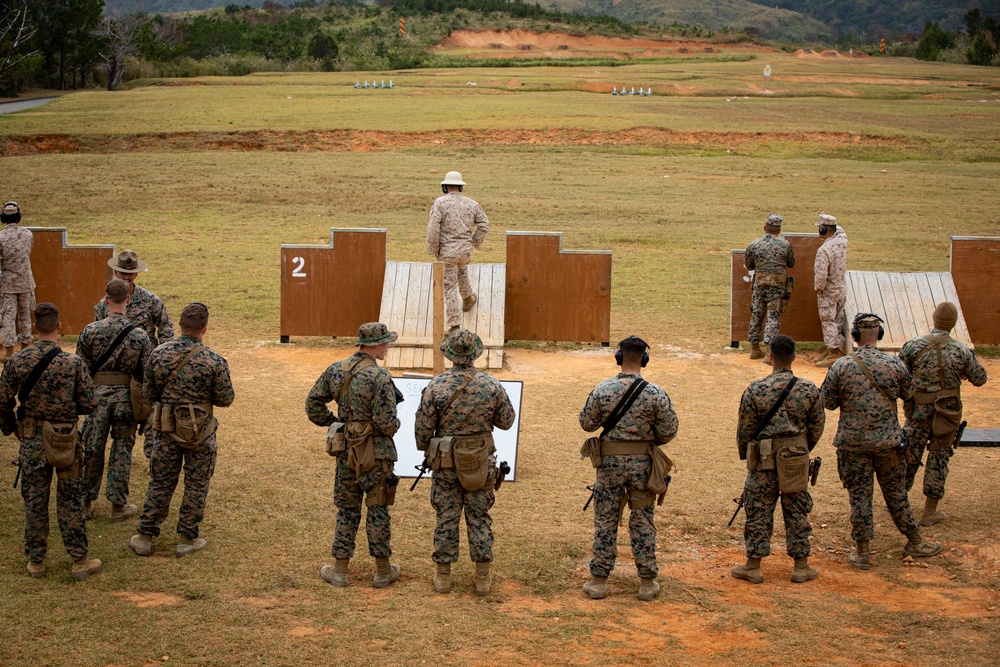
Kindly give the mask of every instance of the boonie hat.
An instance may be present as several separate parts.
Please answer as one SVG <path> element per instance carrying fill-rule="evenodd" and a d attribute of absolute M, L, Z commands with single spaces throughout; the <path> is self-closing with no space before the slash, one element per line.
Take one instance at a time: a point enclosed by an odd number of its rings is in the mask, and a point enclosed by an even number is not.
<path fill-rule="evenodd" d="M 466 184 L 462 179 L 460 172 L 456 171 L 448 171 L 445 178 L 441 183 L 441 185 L 448 185 L 465 186 Z"/>
<path fill-rule="evenodd" d="M 783 217 L 777 214 L 771 214 L 767 215 L 766 224 L 780 227 L 783 220 Z"/>
<path fill-rule="evenodd" d="M 818 220 L 815 224 L 816 226 L 829 225 L 835 225 L 837 220 L 834 216 L 825 213 L 821 213 Z"/>
<path fill-rule="evenodd" d="M 147 266 L 143 261 L 138 259 L 138 255 L 133 250 L 127 249 L 121 252 L 114 258 L 108 260 L 108 264 L 112 269 L 121 273 L 137 273 L 147 271 Z"/>
<path fill-rule="evenodd" d="M 483 353 L 483 344 L 481 338 L 473 332 L 459 328 L 447 335 L 442 341 L 439 347 L 444 356 L 455 364 L 466 365 L 470 364 Z"/>
<path fill-rule="evenodd" d="M 358 331 L 359 343 L 354 347 L 367 346 L 376 346 L 386 342 L 394 342 L 398 339 L 398 334 L 389 330 L 385 324 L 378 322 L 370 322 L 360 326 Z"/>
<path fill-rule="evenodd" d="M 3 207 L 2 212 L 0 212 L 0 222 L 5 224 L 18 223 L 21 219 L 21 213 L 18 204 L 12 201 L 6 203 Z"/>

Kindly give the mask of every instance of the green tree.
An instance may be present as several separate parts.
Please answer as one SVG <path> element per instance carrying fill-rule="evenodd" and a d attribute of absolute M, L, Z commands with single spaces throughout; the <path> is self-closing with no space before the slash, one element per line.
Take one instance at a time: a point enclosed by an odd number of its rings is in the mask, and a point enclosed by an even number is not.
<path fill-rule="evenodd" d="M 941 51 L 955 47 L 955 35 L 940 28 L 938 22 L 928 22 L 925 26 L 925 30 L 920 40 L 917 45 L 915 53 L 916 58 L 931 61 L 936 60 Z"/>
<path fill-rule="evenodd" d="M 47 87 L 63 89 L 72 86 L 81 85 L 99 57 L 101 41 L 94 33 L 100 24 L 105 0 L 32 0 L 32 19 L 37 30 L 36 43 L 45 60 L 44 69 Z"/>

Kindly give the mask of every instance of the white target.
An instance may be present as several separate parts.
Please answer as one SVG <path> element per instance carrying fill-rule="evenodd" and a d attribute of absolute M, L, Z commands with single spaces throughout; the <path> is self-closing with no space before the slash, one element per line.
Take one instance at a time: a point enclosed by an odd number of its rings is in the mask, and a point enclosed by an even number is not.
<path fill-rule="evenodd" d="M 771 76 L 772 70 L 771 66 L 769 64 L 764 67 L 763 73 L 765 77 L 767 77 Z"/>

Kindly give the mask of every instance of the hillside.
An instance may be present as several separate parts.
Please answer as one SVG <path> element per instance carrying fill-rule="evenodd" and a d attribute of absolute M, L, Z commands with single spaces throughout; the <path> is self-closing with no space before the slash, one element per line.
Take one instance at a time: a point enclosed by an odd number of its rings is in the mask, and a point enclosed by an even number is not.
<path fill-rule="evenodd" d="M 825 23 L 836 33 L 852 34 L 873 39 L 906 33 L 922 34 L 926 22 L 938 22 L 947 30 L 958 30 L 964 28 L 963 17 L 970 8 L 979 7 L 985 15 L 1000 15 L 1000 0 L 905 0 L 893 3 L 875 3 L 868 0 L 776 0 L 777 6 L 805 14 Z"/>

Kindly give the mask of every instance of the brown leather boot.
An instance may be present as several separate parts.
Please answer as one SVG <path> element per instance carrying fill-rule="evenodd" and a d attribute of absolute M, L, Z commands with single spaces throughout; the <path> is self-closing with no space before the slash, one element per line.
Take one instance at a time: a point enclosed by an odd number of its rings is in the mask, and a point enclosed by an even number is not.
<path fill-rule="evenodd" d="M 207 541 L 202 538 L 190 538 L 179 534 L 178 539 L 178 543 L 176 547 L 176 555 L 179 558 L 189 555 L 201 550 L 207 545 Z"/>
<path fill-rule="evenodd" d="M 128 543 L 129 547 L 139 556 L 149 556 L 152 548 L 151 543 L 151 536 L 149 535 L 138 533 L 131 537 Z"/>
<path fill-rule="evenodd" d="M 477 302 L 477 295 L 473 294 L 468 297 L 463 299 L 463 312 L 467 312 L 472 309 Z"/>
<path fill-rule="evenodd" d="M 870 569 L 870 563 L 869 540 L 858 540 L 856 550 L 851 552 L 848 557 L 848 562 L 855 567 L 862 570 L 866 570 Z"/>
<path fill-rule="evenodd" d="M 482 596 L 488 595 L 491 590 L 492 581 L 491 566 L 490 562 L 476 562 L 476 573 L 474 579 L 476 594 Z"/>
<path fill-rule="evenodd" d="M 388 558 L 376 558 L 376 574 L 373 580 L 373 586 L 376 588 L 385 588 L 400 579 L 400 566 L 394 563 L 390 563 Z"/>
<path fill-rule="evenodd" d="M 344 587 L 348 586 L 348 573 L 349 559 L 336 559 L 336 563 L 334 566 L 326 565 L 321 568 L 321 578 L 336 587 Z"/>
<path fill-rule="evenodd" d="M 760 359 L 764 358 L 765 355 L 761 348 L 760 343 L 751 343 L 751 351 L 749 357 L 751 360 Z"/>
<path fill-rule="evenodd" d="M 452 588 L 451 567 L 451 563 L 436 563 L 436 572 L 433 578 L 433 584 L 436 592 L 443 594 L 450 593 Z"/>
<path fill-rule="evenodd" d="M 942 546 L 939 542 L 925 541 L 917 530 L 907 536 L 908 542 L 903 548 L 904 553 L 913 557 L 930 557 L 938 554 L 942 550 Z"/>
<path fill-rule="evenodd" d="M 734 567 L 731 571 L 731 575 L 735 578 L 747 581 L 754 584 L 762 584 L 764 580 L 760 566 L 761 558 L 748 558 L 746 564 Z"/>
<path fill-rule="evenodd" d="M 652 601 L 660 591 L 660 586 L 655 578 L 640 578 L 640 585 L 638 593 L 638 599 L 642 601 Z"/>
<path fill-rule="evenodd" d="M 808 557 L 804 557 L 795 559 L 793 571 L 791 578 L 792 583 L 803 583 L 818 578 L 818 571 L 809 566 Z"/>
<path fill-rule="evenodd" d="M 947 515 L 937 510 L 939 499 L 926 497 L 925 504 L 922 516 L 918 524 L 923 527 L 928 527 L 947 520 Z"/>
<path fill-rule="evenodd" d="M 11 347 L 5 347 L 5 353 L 4 358 L 0 359 L 0 363 L 5 363 L 14 353 L 15 349 L 12 345 Z"/>
<path fill-rule="evenodd" d="M 102 562 L 98 559 L 90 559 L 85 556 L 74 561 L 72 568 L 72 576 L 78 579 L 82 579 L 99 572 L 102 567 Z"/>
<path fill-rule="evenodd" d="M 113 504 L 111 514 L 109 518 L 109 522 L 114 523 L 121 522 L 137 514 L 139 510 L 135 504 L 129 504 L 123 505 Z M 92 514 L 92 505 L 91 507 L 91 516 Z M 91 518 L 89 514 L 87 518 Z"/>
<path fill-rule="evenodd" d="M 605 598 L 607 594 L 606 585 L 606 577 L 592 576 L 591 580 L 584 584 L 583 591 L 588 594 L 591 599 L 601 599 Z"/>
<path fill-rule="evenodd" d="M 27 570 L 32 578 L 43 578 L 46 574 L 46 566 L 44 560 L 38 561 L 29 561 L 27 565 Z"/>

